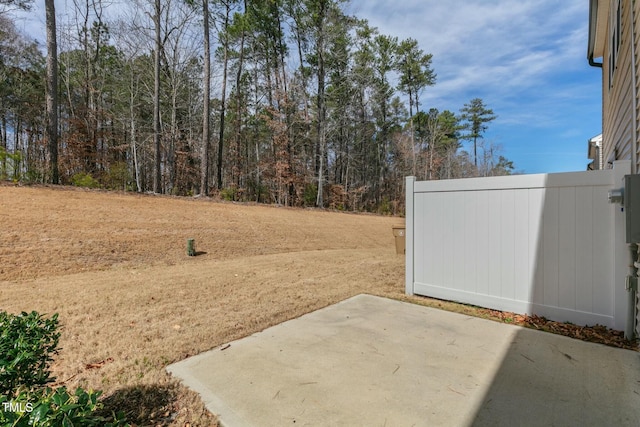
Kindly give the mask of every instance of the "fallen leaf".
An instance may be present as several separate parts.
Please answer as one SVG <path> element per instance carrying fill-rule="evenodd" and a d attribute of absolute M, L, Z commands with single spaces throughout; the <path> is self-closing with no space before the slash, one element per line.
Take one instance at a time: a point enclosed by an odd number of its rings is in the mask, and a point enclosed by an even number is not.
<path fill-rule="evenodd" d="M 106 364 L 114 361 L 114 359 L 110 357 L 106 359 L 96 363 L 89 363 L 85 365 L 85 369 L 98 369 L 102 367 Z"/>

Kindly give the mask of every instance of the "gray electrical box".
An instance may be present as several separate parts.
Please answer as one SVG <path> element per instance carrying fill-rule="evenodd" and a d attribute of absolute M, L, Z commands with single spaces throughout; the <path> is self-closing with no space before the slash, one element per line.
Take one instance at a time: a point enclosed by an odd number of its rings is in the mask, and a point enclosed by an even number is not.
<path fill-rule="evenodd" d="M 625 175 L 624 204 L 624 208 L 626 219 L 626 243 L 640 243 L 640 174 Z"/>

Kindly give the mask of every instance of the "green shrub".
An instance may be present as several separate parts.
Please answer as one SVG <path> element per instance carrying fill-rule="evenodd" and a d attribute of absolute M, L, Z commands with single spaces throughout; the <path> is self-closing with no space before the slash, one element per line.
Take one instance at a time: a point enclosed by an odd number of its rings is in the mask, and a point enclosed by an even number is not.
<path fill-rule="evenodd" d="M 48 388 L 35 391 L 27 391 L 23 389 L 14 399 L 10 400 L 4 396 L 0 396 L 0 425 L 7 425 L 19 427 L 25 426 L 51 427 L 64 426 L 80 426 L 84 427 L 101 426 L 109 427 L 126 425 L 123 413 L 108 418 L 98 415 L 103 406 L 98 400 L 101 391 L 88 391 L 78 388 L 74 394 L 70 394 L 64 386 L 54 389 Z"/>
<path fill-rule="evenodd" d="M 73 395 L 68 393 L 64 386 L 54 389 L 44 386 L 54 380 L 49 372 L 49 363 L 56 352 L 60 335 L 57 331 L 58 315 L 54 314 L 48 319 L 34 311 L 17 315 L 0 311 L 0 426 L 29 426 L 46 427 L 69 426 L 117 426 L 126 425 L 122 414 L 106 418 L 98 413 L 103 405 L 98 401 L 101 391 L 85 391 L 79 387 Z"/>
<path fill-rule="evenodd" d="M 91 188 L 99 188 L 100 184 L 90 173 L 81 172 L 74 175 L 71 179 L 72 185 L 80 187 Z"/>
<path fill-rule="evenodd" d="M 128 166 L 126 162 L 117 162 L 114 164 L 110 165 L 109 169 L 103 176 L 102 182 L 104 183 L 106 188 L 113 190 L 121 190 L 126 191 L 128 185 L 129 175 Z"/>
<path fill-rule="evenodd" d="M 21 171 L 20 164 L 22 161 L 22 153 L 18 151 L 11 153 L 0 147 L 0 179 L 5 179 L 9 178 L 16 182 L 20 181 L 21 177 Z"/>
<path fill-rule="evenodd" d="M 27 183 L 45 183 L 44 176 L 40 171 L 36 169 L 32 168 L 28 170 L 27 171 L 23 178 Z"/>
<path fill-rule="evenodd" d="M 0 394 L 11 395 L 20 385 L 30 389 L 45 385 L 53 380 L 50 376 L 48 365 L 56 351 L 60 334 L 56 332 L 59 317 L 55 313 L 51 318 L 46 319 L 36 312 L 27 313 L 23 312 L 19 316 L 0 311 Z"/>
<path fill-rule="evenodd" d="M 220 191 L 220 195 L 223 200 L 230 201 L 236 201 L 237 193 L 238 192 L 237 188 L 232 186 L 232 187 L 225 188 Z"/>
<path fill-rule="evenodd" d="M 384 196 L 378 207 L 378 213 L 384 215 L 392 215 L 396 212 L 394 212 L 393 202 L 390 201 L 388 197 Z"/>
<path fill-rule="evenodd" d="M 303 202 L 305 207 L 312 207 L 316 205 L 317 200 L 317 196 L 318 190 L 317 185 L 313 184 L 306 184 L 304 189 L 303 196 Z"/>

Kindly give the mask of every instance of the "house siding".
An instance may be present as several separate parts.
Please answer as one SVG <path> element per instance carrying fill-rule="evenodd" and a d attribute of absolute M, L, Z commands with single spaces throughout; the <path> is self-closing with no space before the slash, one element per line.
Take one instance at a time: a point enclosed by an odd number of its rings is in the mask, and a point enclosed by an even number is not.
<path fill-rule="evenodd" d="M 636 107 L 634 117 L 635 126 L 634 133 L 634 140 L 632 150 L 635 150 L 635 158 L 636 164 L 632 166 L 632 172 L 637 173 L 640 169 L 638 162 L 640 161 L 639 145 L 640 135 L 637 130 L 640 130 L 640 76 L 639 72 L 640 68 L 640 55 L 638 54 L 640 50 L 640 34 L 637 30 L 639 25 L 638 18 L 640 15 L 640 2 L 632 1 L 634 11 L 632 19 L 634 20 L 633 27 L 634 31 L 633 38 L 633 46 L 635 46 L 634 56 L 633 60 L 635 65 L 635 85 L 633 95 L 636 100 Z"/>
<path fill-rule="evenodd" d="M 634 121 L 638 120 L 638 111 L 634 112 L 633 98 L 638 89 L 633 87 L 631 41 L 636 39 L 631 37 L 631 19 L 632 15 L 630 7 L 632 2 L 628 0 L 622 0 L 621 5 L 621 35 L 615 71 L 613 75 L 613 82 L 610 86 L 609 75 L 609 66 L 610 44 L 606 43 L 603 60 L 603 148 L 605 162 L 610 163 L 616 160 L 632 160 L 632 149 L 636 149 L 634 130 Z"/>

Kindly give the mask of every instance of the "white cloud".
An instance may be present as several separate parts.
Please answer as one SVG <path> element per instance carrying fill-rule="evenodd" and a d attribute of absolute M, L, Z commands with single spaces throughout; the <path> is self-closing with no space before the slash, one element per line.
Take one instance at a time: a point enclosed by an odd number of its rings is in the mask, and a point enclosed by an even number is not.
<path fill-rule="evenodd" d="M 588 31 L 588 2 L 583 0 L 352 0 L 346 6 L 348 13 L 366 19 L 383 33 L 399 37 L 417 39 L 423 51 L 433 54 L 433 66 L 437 76 L 436 85 L 424 91 L 421 102 L 424 108 L 448 109 L 457 112 L 464 103 L 475 97 L 481 97 L 499 117 L 490 127 L 491 136 L 505 146 L 506 156 L 516 161 L 517 168 L 530 168 L 524 163 L 532 160 L 531 154 L 518 158 L 514 147 L 534 145 L 546 141 L 535 150 L 546 153 L 539 162 L 545 162 L 554 155 L 550 151 L 562 141 L 571 139 L 581 148 L 588 138 L 600 132 L 600 85 L 601 71 L 589 67 L 586 58 Z M 34 34 L 44 40 L 44 17 L 43 0 L 36 0 L 36 7 L 30 20 Z M 56 0 L 59 13 L 72 6 L 71 0 Z M 556 157 L 574 150 L 559 147 Z M 530 169 L 542 171 L 545 165 L 537 165 Z M 575 165 L 584 161 L 579 154 Z M 529 142 L 527 134 L 536 140 Z"/>
<path fill-rule="evenodd" d="M 442 102 L 450 110 L 452 101 L 459 106 L 473 97 L 491 98 L 498 104 L 502 98 L 526 98 L 530 91 L 540 92 L 540 86 L 553 84 L 554 79 L 574 70 L 586 70 L 587 17 L 588 9 L 583 0 L 574 0 L 559 2 L 552 0 L 451 0 L 444 2 L 437 0 L 416 0 L 402 1 L 381 0 L 354 3 L 350 7 L 353 13 L 366 18 L 383 33 L 392 34 L 402 38 L 412 37 L 418 40 L 422 49 L 434 55 L 433 65 L 438 77 L 436 85 L 425 92 L 425 105 Z"/>
<path fill-rule="evenodd" d="M 517 168 L 532 172 L 583 170 L 588 162 L 585 148 L 587 139 L 601 131 L 600 100 L 601 71 L 589 67 L 586 58 L 588 34 L 588 2 L 581 0 L 471 0 L 411 0 L 403 1 L 378 0 L 357 3 L 354 8 L 358 16 L 367 18 L 384 33 L 417 39 L 422 49 L 434 55 L 433 65 L 438 78 L 436 85 L 423 93 L 423 106 L 456 111 L 473 97 L 480 97 L 498 116 L 485 137 L 502 145 L 506 156 L 515 162 Z"/>

